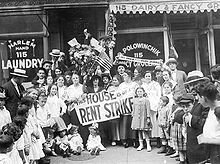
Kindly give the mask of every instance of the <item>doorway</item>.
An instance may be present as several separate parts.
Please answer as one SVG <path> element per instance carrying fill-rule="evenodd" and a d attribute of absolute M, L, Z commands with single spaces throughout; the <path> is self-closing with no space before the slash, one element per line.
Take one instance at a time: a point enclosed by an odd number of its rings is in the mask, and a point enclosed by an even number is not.
<path fill-rule="evenodd" d="M 198 35 L 196 34 L 189 34 L 188 32 L 186 33 L 178 34 L 174 34 L 173 39 L 174 42 L 174 46 L 178 54 L 178 69 L 181 70 L 185 71 L 187 73 L 194 70 L 201 70 L 200 62 L 200 58 L 198 48 Z"/>

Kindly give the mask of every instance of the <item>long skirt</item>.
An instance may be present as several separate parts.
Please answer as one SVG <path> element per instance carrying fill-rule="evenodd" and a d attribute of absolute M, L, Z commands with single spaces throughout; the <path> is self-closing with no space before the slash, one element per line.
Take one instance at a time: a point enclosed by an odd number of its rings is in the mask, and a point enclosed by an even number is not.
<path fill-rule="evenodd" d="M 156 118 L 157 112 L 155 111 L 150 110 L 152 111 L 150 111 L 152 126 L 152 130 L 151 134 L 152 138 L 157 137 L 159 137 L 159 129 L 157 117 Z"/>
<path fill-rule="evenodd" d="M 120 134 L 119 123 L 119 119 L 113 119 L 115 120 L 110 120 L 110 136 L 111 134 L 110 139 L 113 141 L 119 141 L 120 139 Z"/>
<path fill-rule="evenodd" d="M 123 140 L 132 139 L 136 139 L 136 131 L 132 130 L 131 127 L 131 123 L 132 119 L 131 115 L 121 115 L 119 122 L 120 135 L 120 139 Z"/>

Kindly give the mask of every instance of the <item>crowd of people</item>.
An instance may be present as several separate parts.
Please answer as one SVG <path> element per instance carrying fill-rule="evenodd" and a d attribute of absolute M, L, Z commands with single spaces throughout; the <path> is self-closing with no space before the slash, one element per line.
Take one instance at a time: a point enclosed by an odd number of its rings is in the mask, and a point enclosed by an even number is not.
<path fill-rule="evenodd" d="M 181 164 L 193 164 L 209 162 L 215 164 L 220 163 L 220 102 L 219 97 L 220 85 L 220 65 L 213 66 L 210 70 L 210 77 L 205 77 L 201 71 L 195 70 L 188 73 L 188 75 L 183 71 L 177 69 L 178 61 L 174 58 L 170 58 L 164 65 L 158 66 L 152 71 L 144 69 L 138 66 L 134 70 L 130 70 L 126 65 L 116 63 L 114 67 L 115 71 L 107 71 L 99 65 L 94 65 L 85 54 L 79 58 L 79 54 L 88 50 L 88 46 L 81 46 L 78 44 L 71 48 L 70 55 L 71 66 L 67 67 L 64 63 L 64 54 L 55 48 L 50 54 L 53 60 L 44 61 L 42 67 L 38 71 L 36 76 L 32 81 L 33 86 L 25 89 L 21 84 L 27 76 L 25 70 L 17 69 L 10 73 L 12 78 L 0 88 L 0 163 L 8 164 L 17 163 L 17 164 L 28 163 L 32 164 L 39 163 L 49 163 L 48 159 L 43 157 L 47 155 L 68 157 L 72 155 L 81 155 L 82 151 L 88 151 L 92 155 L 99 155 L 101 151 L 105 151 L 108 146 L 122 145 L 125 148 L 131 146 L 135 147 L 137 151 L 141 151 L 146 147 L 149 153 L 152 149 L 152 140 L 156 141 L 159 149 L 158 154 L 164 153 L 165 155 L 176 159 Z M 84 101 L 85 97 L 90 93 L 95 93 L 105 91 L 114 93 L 116 91 L 129 91 L 134 96 L 132 109 L 132 113 L 121 114 L 119 118 L 83 126 L 81 125 L 75 108 L 79 103 Z M 108 38 L 104 38 L 104 43 L 108 40 Z"/>

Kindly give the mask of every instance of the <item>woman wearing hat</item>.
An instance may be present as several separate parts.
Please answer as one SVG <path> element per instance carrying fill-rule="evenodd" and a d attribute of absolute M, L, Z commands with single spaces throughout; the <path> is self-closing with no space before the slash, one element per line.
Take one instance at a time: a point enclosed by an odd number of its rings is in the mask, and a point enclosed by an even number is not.
<path fill-rule="evenodd" d="M 7 124 L 10 123 L 11 123 L 11 119 L 10 112 L 6 109 L 5 104 L 6 97 L 5 94 L 5 90 L 4 88 L 0 86 L 0 132 L 2 128 L 2 127 Z"/>

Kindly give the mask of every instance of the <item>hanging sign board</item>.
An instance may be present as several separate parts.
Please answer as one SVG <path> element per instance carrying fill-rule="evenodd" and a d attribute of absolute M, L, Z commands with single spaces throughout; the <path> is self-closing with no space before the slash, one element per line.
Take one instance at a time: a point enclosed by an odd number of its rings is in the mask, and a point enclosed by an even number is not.
<path fill-rule="evenodd" d="M 142 42 L 138 42 L 123 46 L 119 52 L 117 52 L 116 59 L 120 61 L 119 63 L 123 63 L 124 64 L 128 67 L 135 67 L 140 66 L 144 67 L 153 66 L 162 65 L 163 61 L 161 58 L 161 51 L 157 48 L 151 44 L 146 43 Z"/>
<path fill-rule="evenodd" d="M 16 68 L 23 69 L 25 69 L 26 70 L 29 77 L 28 80 L 32 80 L 36 74 L 35 74 L 38 68 L 41 67 L 44 59 L 43 60 L 42 42 L 42 38 L 30 38 L 26 39 L 18 39 L 8 40 L 7 43 L 7 52 L 8 50 L 7 58 L 3 58 L 5 59 L 1 61 L 3 71 L 4 70 L 9 69 L 7 70 L 11 71 Z"/>
<path fill-rule="evenodd" d="M 144 12 L 148 13 L 151 12 L 155 13 L 158 11 L 161 13 L 165 12 L 170 13 L 171 11 L 175 13 L 178 12 L 183 13 L 184 11 L 188 13 L 191 11 L 192 11 L 195 13 L 199 11 L 204 12 L 206 9 L 208 12 L 212 10 L 217 11 L 219 8 L 220 10 L 220 1 L 175 1 L 170 2 L 169 0 L 168 2 L 162 1 L 164 2 L 159 1 L 157 2 L 153 2 L 135 3 L 116 3 L 110 4 L 110 11 L 114 13 L 120 12 L 119 13 L 121 14 L 125 12 L 128 14 L 131 12 L 134 14 L 137 12 L 140 13 Z"/>

